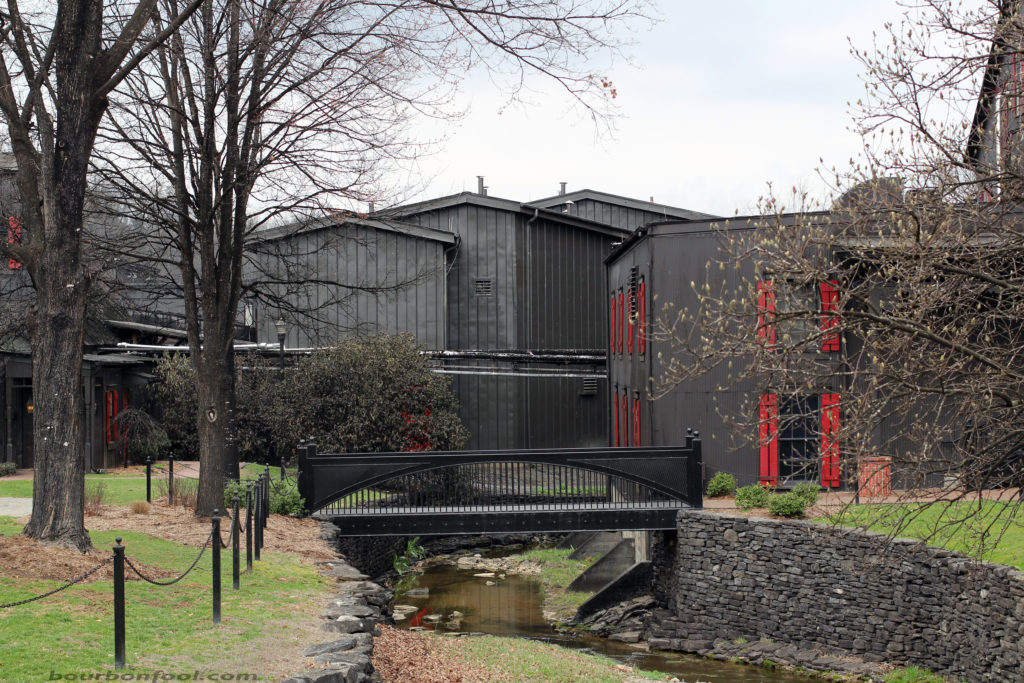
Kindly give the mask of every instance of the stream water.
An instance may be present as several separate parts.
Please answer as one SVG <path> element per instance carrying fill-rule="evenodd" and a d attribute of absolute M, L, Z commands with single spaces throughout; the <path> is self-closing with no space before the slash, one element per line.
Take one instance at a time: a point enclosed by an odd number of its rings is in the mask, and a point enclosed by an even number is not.
<path fill-rule="evenodd" d="M 806 683 L 807 677 L 765 670 L 757 667 L 718 662 L 697 657 L 665 652 L 644 652 L 628 645 L 581 633 L 558 633 L 542 616 L 543 593 L 539 582 L 528 578 L 509 575 L 503 580 L 492 580 L 493 585 L 487 585 L 488 578 L 473 577 L 473 570 L 460 570 L 452 566 L 434 566 L 425 571 L 411 589 L 427 589 L 428 595 L 401 593 L 396 594 L 395 604 L 414 606 L 417 610 L 396 624 L 403 629 L 418 626 L 437 631 L 481 632 L 494 635 L 524 637 L 556 644 L 568 648 L 599 653 L 640 668 L 672 674 L 687 682 L 704 681 L 715 683 Z M 426 616 L 440 614 L 444 617 L 440 623 L 430 623 Z M 463 615 L 457 624 L 446 620 L 455 611 Z"/>

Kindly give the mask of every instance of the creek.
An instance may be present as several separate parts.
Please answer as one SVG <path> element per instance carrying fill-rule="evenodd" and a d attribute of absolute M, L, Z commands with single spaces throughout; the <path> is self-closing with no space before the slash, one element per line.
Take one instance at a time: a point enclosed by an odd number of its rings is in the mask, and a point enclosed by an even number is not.
<path fill-rule="evenodd" d="M 415 584 L 396 594 L 395 604 L 416 607 L 406 618 L 396 621 L 400 628 L 418 627 L 443 632 L 483 633 L 500 636 L 524 637 L 551 643 L 568 648 L 598 653 L 638 668 L 671 674 L 685 681 L 707 681 L 711 683 L 792 683 L 809 681 L 806 677 L 749 666 L 722 662 L 670 652 L 646 652 L 630 646 L 581 632 L 557 632 L 542 614 L 543 590 L 537 579 L 509 574 L 502 579 L 491 579 L 473 576 L 480 570 L 461 570 L 451 565 L 436 565 L 426 569 Z M 429 622 L 430 615 L 442 615 L 442 621 L 434 623 Z M 455 621 L 447 620 L 454 612 L 463 615 Z"/>

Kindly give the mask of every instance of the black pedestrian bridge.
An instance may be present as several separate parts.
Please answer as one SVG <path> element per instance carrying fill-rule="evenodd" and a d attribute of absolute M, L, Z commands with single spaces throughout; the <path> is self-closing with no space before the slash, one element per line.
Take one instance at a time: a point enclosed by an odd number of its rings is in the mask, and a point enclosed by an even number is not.
<path fill-rule="evenodd" d="M 347 536 L 560 532 L 595 530 L 654 530 L 675 528 L 678 509 L 702 507 L 702 475 L 701 442 L 696 433 L 690 433 L 681 447 L 653 447 L 504 450 L 478 451 L 320 454 L 312 441 L 298 446 L 299 491 L 311 516 L 332 521 Z"/>

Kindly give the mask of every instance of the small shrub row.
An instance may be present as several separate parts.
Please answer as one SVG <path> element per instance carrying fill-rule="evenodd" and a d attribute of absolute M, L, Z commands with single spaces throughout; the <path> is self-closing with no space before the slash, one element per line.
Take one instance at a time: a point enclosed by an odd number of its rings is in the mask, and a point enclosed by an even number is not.
<path fill-rule="evenodd" d="M 0 477 L 7 476 L 11 476 L 17 474 L 17 468 L 14 462 L 4 462 L 0 464 Z"/>
<path fill-rule="evenodd" d="M 794 486 L 792 490 L 786 493 L 776 493 L 758 483 L 739 488 L 736 492 L 735 502 L 737 507 L 742 510 L 749 510 L 755 508 L 767 508 L 771 514 L 789 518 L 803 517 L 807 508 L 816 504 L 820 488 L 812 483 L 802 483 Z"/>
<path fill-rule="evenodd" d="M 304 501 L 293 482 L 276 480 L 271 479 L 270 484 L 270 513 L 294 516 L 301 516 L 304 511 Z M 244 508 L 246 501 L 246 481 L 232 481 L 225 484 L 225 498 L 224 509 L 229 510 L 233 508 L 235 494 L 237 493 L 240 505 Z"/>

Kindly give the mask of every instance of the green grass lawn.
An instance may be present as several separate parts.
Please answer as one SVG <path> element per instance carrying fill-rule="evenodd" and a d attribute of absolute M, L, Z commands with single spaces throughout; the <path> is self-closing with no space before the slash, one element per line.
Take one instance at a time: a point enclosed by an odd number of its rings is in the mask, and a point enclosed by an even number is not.
<path fill-rule="evenodd" d="M 1024 569 L 1024 509 L 1020 501 L 986 501 L 981 503 L 975 502 L 852 506 L 838 516 L 822 520 L 846 526 L 856 526 L 896 536 L 922 540 L 930 544 L 971 555 L 988 561 Z"/>
<path fill-rule="evenodd" d="M 151 675 L 159 671 L 192 675 L 196 671 L 210 673 L 266 673 L 260 665 L 261 655 L 301 630 L 297 624 L 315 618 L 327 593 L 327 586 L 314 569 L 288 554 L 265 552 L 251 575 L 242 574 L 240 591 L 232 591 L 230 553 L 222 552 L 222 624 L 211 624 L 211 554 L 208 549 L 194 571 L 177 585 L 163 588 L 139 581 L 126 582 L 126 656 L 128 667 L 123 673 Z M 4 609 L 0 623 L 0 642 L 5 643 L 0 661 L 0 679 L 14 681 L 51 680 L 52 673 L 81 674 L 113 672 L 113 616 L 111 580 L 101 579 L 63 592 L 30 605 Z M 129 558 L 177 572 L 185 571 L 199 550 L 131 531 L 95 531 L 90 534 L 95 548 L 107 552 L 118 535 L 123 537 Z M 51 590 L 62 584 L 58 581 L 0 577 L 0 603 L 12 602 Z M 10 518 L 0 517 L 0 534 L 19 533 L 20 527 Z"/>
<path fill-rule="evenodd" d="M 146 501 L 146 485 L 145 478 L 103 475 L 86 475 L 86 493 L 95 491 L 102 483 L 103 491 L 103 504 L 127 505 L 135 501 Z M 31 498 L 33 482 L 29 480 L 0 480 L 0 497 L 10 497 Z M 152 497 L 158 497 L 156 482 L 158 478 L 154 476 L 152 481 L 153 485 Z"/>

